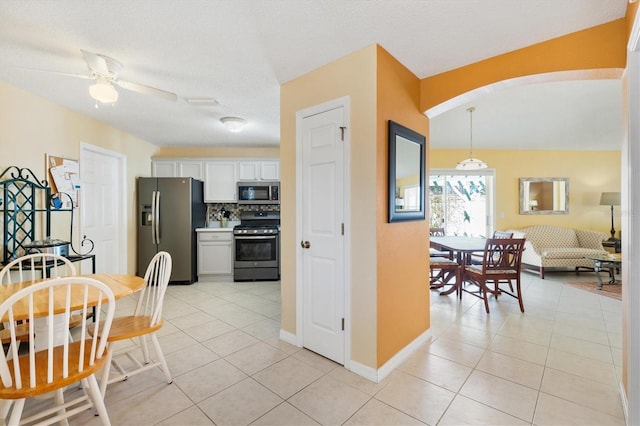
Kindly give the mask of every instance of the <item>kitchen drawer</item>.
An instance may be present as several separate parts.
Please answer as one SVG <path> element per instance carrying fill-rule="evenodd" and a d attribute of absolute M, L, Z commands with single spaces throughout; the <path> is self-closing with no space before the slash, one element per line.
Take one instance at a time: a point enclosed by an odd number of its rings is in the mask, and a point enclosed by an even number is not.
<path fill-rule="evenodd" d="M 223 231 L 213 232 L 198 232 L 198 242 L 219 241 L 232 241 L 233 237 L 232 231 L 231 230 L 227 232 Z"/>

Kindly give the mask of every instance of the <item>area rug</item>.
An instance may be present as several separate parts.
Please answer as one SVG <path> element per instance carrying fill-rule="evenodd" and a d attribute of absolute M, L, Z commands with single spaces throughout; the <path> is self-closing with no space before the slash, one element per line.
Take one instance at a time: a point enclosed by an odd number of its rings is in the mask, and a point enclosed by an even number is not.
<path fill-rule="evenodd" d="M 621 291 L 622 287 L 621 283 L 611 284 L 605 283 L 601 291 L 597 289 L 598 284 L 597 280 L 593 282 L 565 282 L 565 284 L 586 291 L 596 294 L 598 294 L 619 300 L 621 300 Z"/>

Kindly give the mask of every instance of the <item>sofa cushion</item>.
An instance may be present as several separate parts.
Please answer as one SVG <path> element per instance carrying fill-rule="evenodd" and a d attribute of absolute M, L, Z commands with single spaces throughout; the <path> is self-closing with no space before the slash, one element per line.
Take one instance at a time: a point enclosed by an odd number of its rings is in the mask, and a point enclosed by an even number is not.
<path fill-rule="evenodd" d="M 582 259 L 591 256 L 597 256 L 603 254 L 603 250 L 584 248 L 544 248 L 541 254 L 542 257 L 548 259 Z"/>
<path fill-rule="evenodd" d="M 550 248 L 561 247 L 565 248 L 580 247 L 577 235 L 574 229 L 568 228 L 564 228 L 548 225 L 538 225 L 523 229 L 522 230 L 527 240 L 532 241 L 536 249 L 541 251 L 545 248 Z"/>

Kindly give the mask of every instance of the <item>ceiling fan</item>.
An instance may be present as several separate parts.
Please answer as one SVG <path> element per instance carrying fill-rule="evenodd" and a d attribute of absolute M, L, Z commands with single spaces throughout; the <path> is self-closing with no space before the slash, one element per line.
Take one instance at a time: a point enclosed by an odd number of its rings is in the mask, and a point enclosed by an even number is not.
<path fill-rule="evenodd" d="M 177 94 L 149 86 L 137 83 L 121 80 L 118 78 L 122 68 L 122 64 L 118 61 L 105 55 L 89 52 L 81 49 L 81 52 L 90 72 L 90 75 L 72 74 L 62 72 L 30 69 L 36 71 L 47 72 L 86 79 L 91 79 L 96 80 L 94 84 L 90 86 L 89 91 L 92 98 L 103 104 L 108 104 L 116 102 L 118 98 L 118 93 L 113 85 L 118 86 L 122 88 L 143 94 L 155 96 L 171 101 L 177 101 Z"/>

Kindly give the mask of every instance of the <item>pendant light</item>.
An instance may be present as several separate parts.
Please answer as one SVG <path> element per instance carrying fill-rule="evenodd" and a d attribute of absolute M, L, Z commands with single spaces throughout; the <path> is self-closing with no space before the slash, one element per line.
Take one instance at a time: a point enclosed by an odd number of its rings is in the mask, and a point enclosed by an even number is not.
<path fill-rule="evenodd" d="M 475 107 L 470 107 L 466 109 L 469 113 L 470 119 L 470 154 L 468 159 L 463 160 L 456 165 L 456 169 L 461 170 L 477 170 L 484 169 L 488 167 L 486 163 L 479 159 L 473 158 L 473 127 L 472 114 L 475 110 Z"/>

